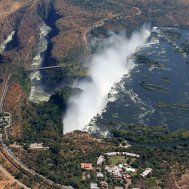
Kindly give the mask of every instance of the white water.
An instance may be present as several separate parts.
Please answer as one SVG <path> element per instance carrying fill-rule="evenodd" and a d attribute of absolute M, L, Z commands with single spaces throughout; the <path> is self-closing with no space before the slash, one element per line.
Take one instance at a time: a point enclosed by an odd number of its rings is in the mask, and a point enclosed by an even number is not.
<path fill-rule="evenodd" d="M 43 89 L 41 85 L 41 73 L 38 71 L 35 72 L 30 74 L 31 85 L 31 89 L 30 93 L 29 100 L 34 102 L 47 101 L 49 100 L 50 94 L 47 94 Z M 41 66 L 43 62 L 44 56 L 45 51 L 47 50 L 48 42 L 46 38 L 46 37 L 50 31 L 50 28 L 44 23 L 42 23 L 40 27 L 40 37 L 37 49 L 38 52 L 37 53 L 33 60 L 32 65 L 32 67 L 37 68 Z"/>
<path fill-rule="evenodd" d="M 15 33 L 15 31 L 12 31 L 8 36 L 6 40 L 2 42 L 2 44 L 0 46 L 0 52 L 1 54 L 4 50 L 5 51 L 7 44 L 12 41 L 13 37 Z"/>
<path fill-rule="evenodd" d="M 118 35 L 114 35 L 104 42 L 104 48 L 100 53 L 93 56 L 91 61 L 89 70 L 88 74 L 92 81 L 82 81 L 74 85 L 84 91 L 81 94 L 71 97 L 69 101 L 69 106 L 63 120 L 64 129 L 63 130 L 64 134 L 71 131 L 76 130 L 83 130 L 91 120 L 95 116 L 102 113 L 107 104 L 108 100 L 108 95 L 116 83 L 120 82 L 122 78 L 125 74 L 129 74 L 130 70 L 135 67 L 134 62 L 130 61 L 130 57 L 137 49 L 145 46 L 147 38 L 150 36 L 150 30 L 147 28 L 143 28 L 140 32 L 134 33 L 131 39 L 127 39 L 123 36 Z"/>

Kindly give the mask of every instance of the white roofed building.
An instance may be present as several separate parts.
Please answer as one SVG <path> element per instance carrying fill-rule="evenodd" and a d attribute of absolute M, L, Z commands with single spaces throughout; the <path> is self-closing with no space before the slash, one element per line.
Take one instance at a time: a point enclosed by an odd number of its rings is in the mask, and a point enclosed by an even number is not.
<path fill-rule="evenodd" d="M 105 157 L 101 155 L 100 156 L 97 161 L 97 165 L 103 165 L 101 164 L 105 161 Z"/>
<path fill-rule="evenodd" d="M 152 169 L 151 168 L 147 168 L 141 175 L 142 177 L 146 177 L 148 174 L 152 172 Z"/>
<path fill-rule="evenodd" d="M 97 178 L 103 178 L 105 176 L 100 172 L 97 173 Z"/>
<path fill-rule="evenodd" d="M 126 152 L 109 152 L 105 154 L 108 156 L 126 156 L 139 158 L 140 156 L 140 155 L 132 153 Z"/>
<path fill-rule="evenodd" d="M 95 183 L 91 183 L 90 185 L 90 189 L 99 189 L 98 185 Z"/>

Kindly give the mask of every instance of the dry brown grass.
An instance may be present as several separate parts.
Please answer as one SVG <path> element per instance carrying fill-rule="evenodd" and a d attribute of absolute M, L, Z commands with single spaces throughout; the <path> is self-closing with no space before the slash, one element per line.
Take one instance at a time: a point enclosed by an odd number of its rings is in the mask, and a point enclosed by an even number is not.
<path fill-rule="evenodd" d="M 15 12 L 19 9 L 31 2 L 33 0 L 0 0 L 0 19 L 2 19 Z"/>
<path fill-rule="evenodd" d="M 182 3 L 188 5 L 189 5 L 189 0 L 177 0 L 178 3 Z"/>
<path fill-rule="evenodd" d="M 189 189 L 189 170 L 187 170 L 186 169 L 185 174 L 183 174 L 181 178 L 178 182 L 178 184 L 180 187 L 180 189 Z"/>

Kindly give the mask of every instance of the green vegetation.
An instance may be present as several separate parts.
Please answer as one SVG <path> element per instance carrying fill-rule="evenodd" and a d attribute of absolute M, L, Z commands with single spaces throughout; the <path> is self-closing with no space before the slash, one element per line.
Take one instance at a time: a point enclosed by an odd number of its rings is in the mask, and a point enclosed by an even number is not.
<path fill-rule="evenodd" d="M 166 29 L 168 30 L 164 30 L 162 31 L 165 36 L 170 40 L 174 42 L 179 40 L 182 36 L 178 31 L 172 29 L 170 30 Z"/>
<path fill-rule="evenodd" d="M 181 49 L 188 55 L 189 55 L 189 40 L 186 41 L 180 45 Z"/>
<path fill-rule="evenodd" d="M 174 141 L 183 140 L 189 139 L 189 132 L 183 129 L 178 130 L 174 132 L 169 132 L 169 131 L 166 127 L 156 126 L 158 127 L 152 126 L 135 126 L 131 125 L 133 126 L 128 126 L 125 130 L 121 130 L 113 129 L 112 132 L 113 136 L 121 141 L 127 140 L 136 143 L 149 143 L 166 142 L 170 142 Z"/>
<path fill-rule="evenodd" d="M 28 143 L 39 142 L 43 142 L 49 144 L 54 142 L 55 141 L 60 142 L 61 135 L 62 131 L 62 127 L 61 116 L 62 110 L 57 106 L 53 103 L 45 103 L 37 104 L 31 103 L 31 104 L 27 109 L 23 108 L 23 113 L 22 111 L 23 117 L 22 122 L 23 128 L 23 132 L 22 137 L 19 142 Z M 48 137 L 51 136 L 50 138 Z"/>
<path fill-rule="evenodd" d="M 162 77 L 162 80 L 166 83 L 168 84 L 172 82 L 171 81 L 167 76 L 163 76 L 165 77 Z"/>
<path fill-rule="evenodd" d="M 125 156 L 111 156 L 113 157 L 109 157 L 108 160 L 109 161 L 111 165 L 116 165 L 120 163 L 126 163 L 131 160 L 129 159 L 131 158 L 129 158 Z"/>
<path fill-rule="evenodd" d="M 116 114 L 112 114 L 112 118 L 119 118 L 119 117 L 118 113 L 114 113 Z"/>
<path fill-rule="evenodd" d="M 166 89 L 161 86 L 153 84 L 146 83 L 143 81 L 141 81 L 140 84 L 142 87 L 148 90 L 154 90 L 152 91 L 157 90 L 158 90 L 164 93 L 166 93 Z"/>
<path fill-rule="evenodd" d="M 77 94 L 82 90 L 68 88 L 64 88 L 58 91 L 57 91 L 50 97 L 49 101 L 37 104 L 31 103 L 27 108 L 23 106 L 22 117 L 22 123 L 23 129 L 21 138 L 16 141 L 24 145 L 24 149 L 30 151 L 28 148 L 30 143 L 39 143 L 43 142 L 44 146 L 48 146 L 50 150 L 45 150 L 39 151 L 32 155 L 31 157 L 29 152 L 28 154 L 27 161 L 29 167 L 33 168 L 37 168 L 37 172 L 43 175 L 57 183 L 73 186 L 75 188 L 88 189 L 90 181 L 82 182 L 82 176 L 83 172 L 80 167 L 81 162 L 91 162 L 95 164 L 99 155 L 106 149 L 108 148 L 108 145 L 102 148 L 98 146 L 98 142 L 89 138 L 84 137 L 80 140 L 82 144 L 78 146 L 79 139 L 74 139 L 75 135 L 71 136 L 67 136 L 63 137 L 62 132 L 63 128 L 62 121 L 62 115 L 65 110 L 67 105 L 67 101 L 71 94 Z M 92 178 L 94 178 L 93 181 L 95 181 L 96 177 L 93 172 L 90 172 Z M 32 159 L 34 154 L 35 158 L 35 161 Z"/>
<path fill-rule="evenodd" d="M 159 102 L 157 105 L 158 108 L 170 109 L 174 109 L 179 110 L 177 109 L 181 110 L 185 110 L 188 111 L 189 109 L 189 105 L 187 104 L 171 103 Z"/>
<path fill-rule="evenodd" d="M 153 169 L 152 174 L 152 175 L 144 179 L 141 177 L 136 175 L 133 179 L 132 184 L 129 188 L 144 186 L 147 188 L 169 188 L 175 186 L 174 180 L 173 178 L 173 183 L 169 182 L 172 180 L 173 176 L 170 172 L 174 173 L 177 178 L 179 178 L 189 166 L 189 155 L 188 151 L 189 149 L 189 145 L 187 144 L 180 144 L 172 147 L 164 148 L 155 148 L 143 146 L 137 146 L 137 145 L 132 147 L 131 151 L 135 153 L 139 153 L 141 157 L 140 159 L 137 159 L 138 166 L 139 168 L 139 172 L 141 172 L 146 168 L 144 167 L 149 167 Z"/>
<path fill-rule="evenodd" d="M 25 160 L 29 167 L 33 168 L 37 171 L 53 181 L 66 185 L 70 185 L 77 189 L 89 189 L 89 182 L 96 182 L 95 171 L 85 171 L 91 175 L 91 179 L 84 181 L 82 179 L 83 171 L 80 167 L 80 162 L 91 162 L 94 166 L 99 155 L 114 149 L 109 143 L 103 145 L 103 142 L 109 139 L 102 139 L 102 143 L 90 138 L 87 134 L 80 138 L 76 136 L 84 133 L 68 134 L 62 137 L 62 115 L 66 108 L 68 99 L 73 90 L 69 88 L 63 88 L 53 94 L 48 102 L 36 104 L 28 102 L 22 109 L 22 135 L 18 142 L 25 144 L 24 148 L 28 151 L 24 151 L 23 156 L 27 153 Z M 167 24 L 166 18 L 174 12 L 181 12 L 179 10 L 171 0 L 157 1 L 148 1 L 148 5 L 145 1 L 128 1 L 126 5 L 125 0 L 94 0 L 96 1 L 66 0 L 70 3 L 82 7 L 83 14 L 88 15 L 90 10 L 99 10 L 94 14 L 102 18 L 109 11 L 116 13 L 123 11 L 123 18 L 119 19 L 111 20 L 102 27 L 96 28 L 90 33 L 97 36 L 100 35 L 105 36 L 108 30 L 117 31 L 121 28 L 127 28 L 127 33 L 131 34 L 132 31 L 137 28 L 150 18 L 154 23 L 163 25 Z M 147 167 L 153 168 L 153 175 L 143 180 L 139 175 L 134 176 L 131 188 L 145 186 L 145 188 L 154 188 L 159 186 L 161 188 L 167 188 L 166 183 L 171 172 L 175 173 L 179 175 L 189 166 L 189 146 L 186 144 L 164 149 L 150 148 L 142 146 L 134 145 L 126 151 L 141 154 L 141 159 L 137 159 L 132 166 L 139 168 L 139 174 Z M 189 132 L 184 130 L 180 130 L 173 132 L 169 132 L 168 128 L 162 126 L 130 125 L 122 123 L 126 130 L 112 130 L 113 138 L 108 140 L 117 145 L 116 151 L 125 151 L 125 148 L 120 147 L 119 143 L 127 140 L 141 144 L 147 142 L 151 143 L 156 142 L 162 142 L 182 140 L 189 138 Z M 57 87 L 61 82 L 69 84 L 76 78 L 86 77 L 86 70 L 79 64 L 85 51 L 81 48 L 72 48 L 62 62 L 66 65 L 61 69 L 43 71 L 43 83 L 49 86 Z M 28 77 L 24 71 L 19 69 L 12 78 L 19 82 L 25 92 L 29 95 L 30 87 Z M 140 55 L 136 57 L 138 63 L 142 63 L 149 67 L 156 67 L 161 68 L 165 66 L 143 55 Z M 189 105 L 171 103 L 158 103 L 158 107 L 164 109 L 189 110 Z M 28 145 L 34 142 L 43 142 L 45 146 L 49 146 L 49 150 L 36 151 L 34 152 L 27 149 Z M 146 89 L 166 93 L 166 89 L 161 86 L 141 81 L 140 85 Z M 45 20 L 48 16 L 49 10 L 52 6 L 42 2 L 38 9 L 38 14 Z M 180 40 L 180 34 L 172 30 L 164 33 L 172 40 Z M 129 161 L 129 159 L 122 157 L 113 157 L 109 159 L 113 165 L 121 161 Z M 109 176 L 107 182 L 112 185 L 124 185 L 116 179 Z M 137 16 L 129 12 L 128 10 L 132 11 L 135 6 L 139 7 L 141 11 L 141 15 Z M 188 43 L 183 43 L 181 46 L 185 52 L 189 54 Z M 170 83 L 169 78 L 162 78 L 165 83 Z M 17 173 L 16 178 L 20 179 L 23 175 Z M 118 113 L 112 115 L 113 118 L 118 118 Z M 165 19 L 162 19 L 162 15 L 165 15 Z M 76 89 L 77 94 L 80 91 Z M 129 14 L 130 18 L 126 18 Z M 89 18 L 92 20 L 96 18 Z M 64 30 L 69 29 L 65 27 Z"/>
<path fill-rule="evenodd" d="M 105 27 L 104 25 L 100 27 L 96 27 L 92 29 L 90 33 L 93 37 L 93 38 L 96 37 L 103 36 L 104 37 L 108 37 L 108 31 Z M 96 48 L 94 46 L 92 49 L 92 52 L 96 52 Z"/>
<path fill-rule="evenodd" d="M 21 139 L 20 137 L 20 142 L 24 143 L 43 142 L 48 145 L 52 145 L 54 143 L 59 142 L 61 141 L 63 125 L 62 127 L 62 113 L 65 111 L 66 105 L 67 100 L 73 91 L 73 89 L 69 88 L 64 88 L 54 93 L 48 102 L 38 103 L 40 104 L 31 103 L 27 108 L 23 107 L 22 115 L 22 119 L 23 133 Z"/>
<path fill-rule="evenodd" d="M 85 77 L 87 76 L 86 69 L 87 68 L 83 68 L 80 64 L 73 64 L 69 65 L 66 65 L 62 67 L 66 70 L 67 74 L 69 74 L 70 77 L 75 78 L 80 78 Z"/>
<path fill-rule="evenodd" d="M 81 60 L 83 60 L 84 54 L 84 48 L 80 47 L 76 48 L 72 48 L 68 50 L 70 51 L 68 51 L 66 56 L 63 60 L 63 63 L 68 64 L 76 64 L 80 63 Z"/>
<path fill-rule="evenodd" d="M 26 72 L 23 68 L 17 68 L 16 71 L 11 78 L 13 80 L 14 82 L 14 80 L 18 82 L 24 91 L 27 95 L 30 93 L 30 80 Z"/>
<path fill-rule="evenodd" d="M 136 62 L 147 65 L 149 67 L 156 67 L 160 68 L 164 67 L 164 65 L 159 63 L 158 61 L 151 60 L 151 59 L 144 55 L 136 55 Z"/>
<path fill-rule="evenodd" d="M 51 86 L 51 90 L 53 90 L 59 85 L 62 83 L 65 83 L 71 85 L 74 80 L 80 78 L 86 77 L 86 69 L 82 66 L 81 62 L 84 58 L 84 49 L 80 47 L 81 48 L 75 48 L 69 49 L 66 56 L 59 65 L 61 66 L 61 68 L 50 70 L 43 70 L 42 73 L 42 81 L 49 89 L 49 86 Z"/>
<path fill-rule="evenodd" d="M 96 182 L 96 175 L 94 170 L 86 171 L 88 170 L 82 170 L 80 166 L 82 162 L 90 162 L 95 166 L 98 158 L 100 154 L 107 151 L 111 149 L 111 145 L 108 143 L 100 143 L 95 139 L 94 139 L 86 133 L 79 132 L 71 133 L 59 138 L 60 141 L 52 141 L 48 143 L 49 150 L 36 151 L 34 154 L 29 152 L 26 158 L 29 163 L 29 167 L 36 168 L 39 173 L 52 180 L 57 183 L 65 185 L 70 185 L 78 189 L 88 189 L 91 182 Z M 90 175 L 90 179 L 81 180 L 84 172 Z M 51 140 L 52 136 L 50 134 L 48 137 L 46 136 L 47 139 Z"/>
<path fill-rule="evenodd" d="M 48 90 L 50 85 L 51 90 L 53 90 L 59 85 L 62 83 L 70 84 L 71 85 L 73 81 L 77 78 L 81 78 L 86 77 L 86 71 L 82 66 L 78 64 L 74 64 L 68 65 L 64 64 L 66 65 L 62 65 L 62 68 L 55 69 L 51 70 L 47 70 L 43 71 L 42 77 L 42 81 L 47 87 Z"/>
<path fill-rule="evenodd" d="M 36 164 L 37 164 L 39 172 L 44 175 L 48 177 L 50 179 L 58 183 L 67 185 L 71 185 L 75 188 L 88 188 L 89 184 L 89 182 L 82 182 L 82 170 L 80 166 L 81 162 L 90 162 L 95 163 L 99 153 L 96 152 L 98 152 L 98 148 L 94 146 L 93 145 L 93 149 L 90 150 L 86 153 L 81 153 L 81 148 L 79 147 L 72 141 L 63 138 L 62 143 L 64 145 L 65 145 L 60 151 L 55 153 L 51 150 L 47 152 L 42 152 L 37 158 Z M 70 146 L 66 145 L 69 144 Z"/>

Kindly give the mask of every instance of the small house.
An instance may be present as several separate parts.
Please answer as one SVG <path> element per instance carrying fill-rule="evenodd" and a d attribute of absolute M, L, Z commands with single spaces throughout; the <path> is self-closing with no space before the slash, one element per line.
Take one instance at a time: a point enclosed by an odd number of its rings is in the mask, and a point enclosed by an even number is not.
<path fill-rule="evenodd" d="M 100 172 L 97 173 L 97 178 L 103 178 L 105 176 Z"/>
<path fill-rule="evenodd" d="M 95 183 L 91 183 L 90 185 L 90 189 L 99 189 L 98 185 Z"/>
<path fill-rule="evenodd" d="M 147 168 L 141 175 L 142 177 L 146 177 L 148 174 L 152 172 L 152 169 L 151 168 Z"/>
<path fill-rule="evenodd" d="M 91 163 L 81 163 L 81 167 L 82 169 L 91 170 L 93 169 L 93 167 Z"/>

